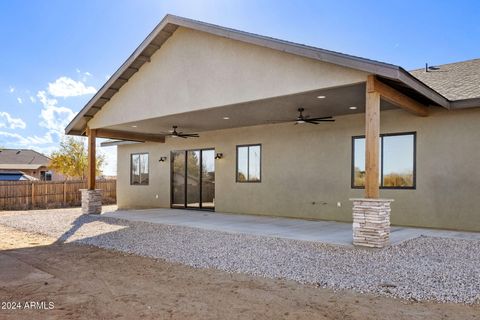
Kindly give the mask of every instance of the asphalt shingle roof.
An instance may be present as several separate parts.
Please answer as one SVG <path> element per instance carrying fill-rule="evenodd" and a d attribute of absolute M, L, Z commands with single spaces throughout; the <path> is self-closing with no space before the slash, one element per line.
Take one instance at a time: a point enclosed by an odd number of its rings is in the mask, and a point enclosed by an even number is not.
<path fill-rule="evenodd" d="M 441 65 L 437 65 L 438 70 L 429 70 L 427 73 L 424 68 L 416 70 L 410 71 L 411 74 L 451 101 L 476 98 L 480 98 L 480 59 L 476 59 L 466 61 Z"/>
<path fill-rule="evenodd" d="M 0 149 L 0 164 L 33 164 L 46 165 L 49 163 L 50 159 L 44 155 L 33 150 L 25 149 Z"/>

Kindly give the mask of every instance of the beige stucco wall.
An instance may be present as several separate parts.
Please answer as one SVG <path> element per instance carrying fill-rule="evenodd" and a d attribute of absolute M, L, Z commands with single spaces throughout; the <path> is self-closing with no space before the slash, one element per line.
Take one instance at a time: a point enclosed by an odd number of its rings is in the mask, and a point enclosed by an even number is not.
<path fill-rule="evenodd" d="M 364 133 L 364 120 L 362 114 L 337 117 L 337 121 L 316 126 L 284 124 L 240 128 L 202 133 L 199 139 L 168 139 L 165 144 L 148 143 L 144 144 L 124 145 L 118 147 L 118 204 L 120 208 L 170 207 L 170 162 L 157 162 L 161 156 L 170 156 L 170 150 L 213 147 L 224 154 L 224 158 L 216 161 L 216 211 L 223 212 L 259 214 L 345 221 L 351 221 L 352 212 L 350 198 L 363 196 L 363 191 L 350 189 L 351 165 L 351 136 Z M 381 190 L 381 197 L 395 199 L 391 219 L 393 224 L 480 231 L 480 211 L 478 206 L 480 191 L 480 129 L 480 109 L 457 111 L 448 111 L 436 109 L 431 116 L 424 118 L 414 116 L 402 110 L 392 110 L 381 113 L 381 133 L 417 131 L 417 190 Z M 235 150 L 237 144 L 262 143 L 262 183 L 235 183 Z M 149 152 L 150 186 L 130 186 L 129 181 L 129 157 L 132 152 Z"/>
<path fill-rule="evenodd" d="M 215 107 L 326 88 L 364 82 L 366 78 L 366 73 L 306 58 L 189 29 L 179 28 L 152 57 L 150 63 L 146 63 L 89 122 L 90 128 L 97 128 L 196 110 Z"/>

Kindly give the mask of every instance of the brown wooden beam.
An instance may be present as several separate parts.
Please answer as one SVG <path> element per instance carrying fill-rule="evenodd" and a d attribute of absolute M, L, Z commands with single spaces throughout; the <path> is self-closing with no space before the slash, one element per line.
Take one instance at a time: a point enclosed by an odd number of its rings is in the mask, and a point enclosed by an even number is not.
<path fill-rule="evenodd" d="M 124 131 L 117 130 L 101 129 L 96 129 L 97 137 L 104 138 L 123 140 L 132 141 L 145 142 L 149 141 L 150 142 L 154 142 L 165 143 L 165 136 L 160 135 L 156 134 L 141 133 Z"/>
<path fill-rule="evenodd" d="M 88 190 L 95 190 L 96 170 L 96 131 L 95 129 L 91 129 L 87 126 L 88 146 L 88 167 L 87 186 Z"/>
<path fill-rule="evenodd" d="M 151 62 L 151 61 L 150 57 L 149 57 L 145 55 L 139 55 L 137 58 L 146 62 Z"/>
<path fill-rule="evenodd" d="M 365 198 L 379 198 L 379 185 L 380 167 L 379 162 L 380 124 L 380 93 L 374 89 L 375 81 L 375 77 L 371 75 L 367 77 L 366 96 L 366 102 L 365 143 L 365 169 L 366 173 L 365 178 Z"/>
<path fill-rule="evenodd" d="M 147 45 L 151 47 L 152 47 L 157 50 L 160 49 L 161 46 L 151 43 Z"/>
<path fill-rule="evenodd" d="M 426 105 L 422 104 L 380 81 L 376 77 L 372 75 L 373 81 L 371 79 L 370 90 L 378 92 L 381 96 L 381 98 L 393 104 L 410 112 L 419 116 L 428 116 L 428 109 Z"/>

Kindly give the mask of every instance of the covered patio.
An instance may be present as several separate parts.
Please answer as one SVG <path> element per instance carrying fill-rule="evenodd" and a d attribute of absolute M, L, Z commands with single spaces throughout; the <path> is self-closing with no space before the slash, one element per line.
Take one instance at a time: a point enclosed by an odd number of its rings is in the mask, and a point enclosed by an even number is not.
<path fill-rule="evenodd" d="M 128 220 L 158 224 L 189 227 L 233 233 L 308 241 L 337 245 L 352 246 L 352 223 L 329 221 L 316 221 L 301 219 L 223 213 L 204 211 L 159 208 L 157 209 L 131 210 L 121 210 L 106 212 L 101 216 Z M 480 240 L 480 233 L 419 228 L 391 226 L 390 245 L 395 245 L 414 238 L 422 236 L 472 240 Z"/>
<path fill-rule="evenodd" d="M 346 114 L 364 114 L 365 154 L 365 176 L 363 197 L 352 197 L 348 200 L 353 201 L 353 244 L 370 247 L 382 247 L 421 235 L 410 230 L 398 228 L 390 230 L 390 204 L 394 199 L 380 197 L 380 111 L 398 108 L 407 111 L 409 115 L 424 117 L 429 113 L 426 101 L 413 94 L 415 99 L 401 92 L 398 84 L 387 85 L 386 80 L 375 75 L 368 75 L 363 83 L 317 90 L 244 103 L 236 104 L 141 120 L 98 128 L 86 127 L 85 133 L 89 142 L 89 190 L 84 190 L 83 203 L 84 213 L 98 213 L 101 199 L 95 188 L 95 174 L 96 138 L 106 138 L 164 145 L 155 149 L 160 150 L 167 149 L 170 154 L 161 153 L 159 163 L 169 159 L 172 167 L 175 166 L 172 151 L 181 149 L 183 152 L 193 148 L 188 143 L 180 144 L 168 134 L 168 125 L 177 124 L 182 128 L 188 128 L 190 132 L 199 132 L 203 137 L 208 136 L 208 132 L 265 125 L 283 124 L 288 123 L 288 118 L 296 119 L 291 115 L 296 106 L 304 106 L 308 110 L 315 110 L 314 117 L 339 117 Z M 251 233 L 256 230 L 262 235 L 288 237 L 304 240 L 323 241 L 336 244 L 352 245 L 352 224 L 305 220 L 277 220 L 273 218 L 246 217 L 238 218 L 228 216 L 200 213 L 201 216 L 210 216 L 208 226 L 228 227 L 229 221 L 234 220 L 235 224 L 228 230 Z M 198 215 L 184 212 L 182 216 L 167 209 L 157 209 L 159 217 L 151 216 L 152 220 L 172 219 L 177 223 L 183 222 L 190 226 L 204 226 L 203 222 L 197 219 Z M 212 155 L 220 151 L 212 162 L 222 159 L 226 148 L 226 142 L 210 142 L 197 150 L 207 147 L 212 149 Z M 301 112 L 295 124 L 304 124 Z M 318 105 L 325 97 L 329 98 L 321 109 Z M 217 184 L 216 199 L 222 200 L 220 191 Z M 175 180 L 172 168 L 170 181 Z M 174 206 L 172 191 L 170 206 Z M 354 108 L 347 108 L 348 104 L 358 106 Z M 173 140 L 178 144 L 173 146 Z M 343 120 L 337 118 L 338 123 Z"/>
<path fill-rule="evenodd" d="M 66 134 L 88 136 L 89 167 L 88 188 L 82 195 L 83 214 L 95 214 L 101 212 L 101 194 L 95 187 L 97 138 L 113 139 L 118 146 L 118 205 L 122 208 L 141 208 L 198 207 L 224 212 L 255 214 L 312 219 L 291 221 L 256 217 L 234 217 L 210 213 L 172 212 L 168 209 L 156 209 L 157 219 L 171 219 L 197 227 L 204 224 L 198 217 L 217 219 L 208 225 L 227 227 L 231 218 L 235 219 L 234 229 L 244 225 L 247 232 L 257 231 L 266 235 L 291 235 L 295 238 L 322 239 L 337 243 L 336 234 L 346 235 L 339 243 L 350 244 L 352 239 L 352 223 L 338 224 L 324 220 L 353 221 L 353 245 L 379 248 L 409 238 L 409 229 L 390 229 L 391 203 L 394 199 L 394 224 L 471 230 L 451 222 L 450 214 L 429 202 L 440 194 L 426 183 L 443 171 L 422 170 L 422 188 L 416 191 L 416 132 L 423 129 L 420 159 L 422 168 L 427 168 L 426 159 L 431 159 L 437 150 L 427 148 L 440 144 L 435 133 L 443 122 L 431 118 L 442 116 L 451 105 L 447 99 L 398 66 L 251 34 L 168 15 L 67 126 Z M 401 174 L 406 174 L 410 182 L 406 184 L 383 185 L 383 137 L 387 135 L 412 135 L 412 142 L 405 154 L 409 155 L 406 166 L 395 164 Z M 363 165 L 356 170 L 353 142 L 354 137 L 364 139 L 364 148 L 358 153 Z M 355 186 L 353 174 L 360 171 L 363 182 Z"/>

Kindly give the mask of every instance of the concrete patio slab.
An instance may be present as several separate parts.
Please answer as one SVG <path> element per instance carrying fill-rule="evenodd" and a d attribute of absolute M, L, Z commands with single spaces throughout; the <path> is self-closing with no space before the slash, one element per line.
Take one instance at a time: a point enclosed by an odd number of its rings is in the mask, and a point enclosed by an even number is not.
<path fill-rule="evenodd" d="M 295 219 L 289 218 L 234 214 L 178 209 L 159 208 L 157 209 L 133 210 L 119 210 L 105 213 L 101 216 L 117 218 L 133 221 L 140 221 L 152 223 L 191 227 L 235 233 L 284 238 L 318 242 L 340 245 L 352 246 L 352 224 L 342 222 Z M 405 227 L 392 226 L 391 230 L 390 243 L 392 245 L 420 236 L 441 237 L 461 239 L 480 240 L 480 233 Z"/>

